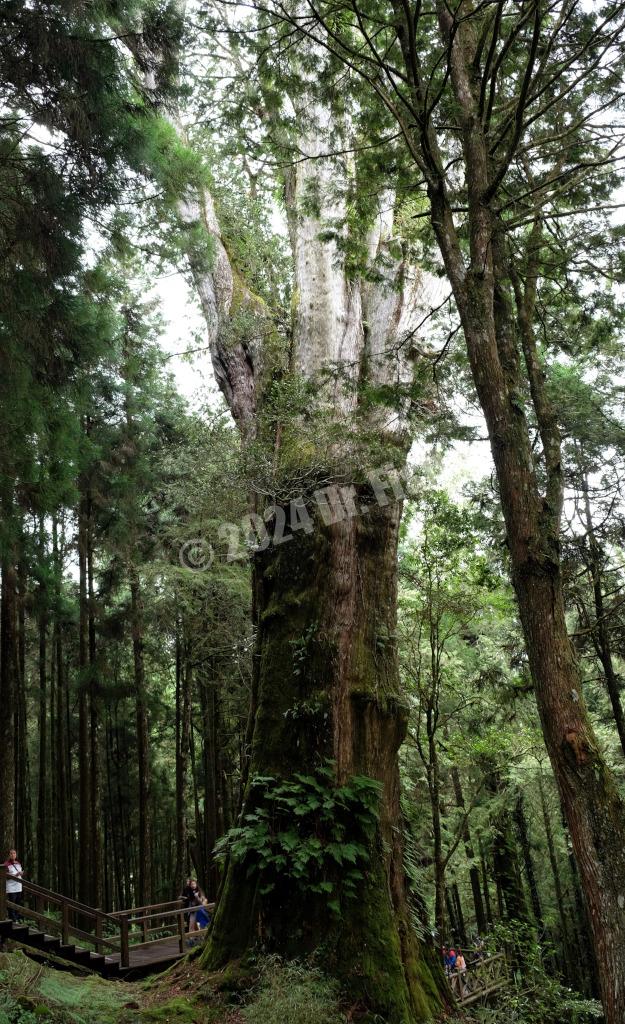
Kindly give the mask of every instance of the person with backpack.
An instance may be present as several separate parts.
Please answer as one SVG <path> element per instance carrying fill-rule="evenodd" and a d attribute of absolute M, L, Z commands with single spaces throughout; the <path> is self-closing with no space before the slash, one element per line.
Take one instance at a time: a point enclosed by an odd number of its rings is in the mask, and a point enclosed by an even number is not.
<path fill-rule="evenodd" d="M 23 904 L 23 888 L 22 884 L 23 872 L 22 866 L 18 859 L 16 849 L 9 850 L 8 858 L 3 865 L 6 875 L 6 894 L 9 901 L 20 906 Z M 12 907 L 8 910 L 10 919 L 16 922 L 21 921 L 21 916 L 18 910 Z"/>

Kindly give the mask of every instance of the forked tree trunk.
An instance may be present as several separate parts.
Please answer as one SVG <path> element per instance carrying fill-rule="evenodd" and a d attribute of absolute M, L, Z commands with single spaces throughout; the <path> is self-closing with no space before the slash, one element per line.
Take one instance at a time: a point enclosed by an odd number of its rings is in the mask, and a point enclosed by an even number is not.
<path fill-rule="evenodd" d="M 523 136 L 523 116 L 517 118 L 508 157 L 495 153 L 481 102 L 481 63 L 486 50 L 470 17 L 456 17 L 472 10 L 467 2 L 454 7 L 437 0 L 436 11 L 442 44 L 448 55 L 453 104 L 449 107 L 458 132 L 467 191 L 467 211 L 463 221 L 469 245 L 461 243 L 448 193 L 446 173 L 430 117 L 417 119 L 418 154 L 425 163 L 431 220 L 457 305 L 477 395 L 486 420 L 505 522 L 512 576 L 545 739 L 571 835 L 590 918 L 607 1024 L 623 1024 L 625 1012 L 625 804 L 602 756 L 581 693 L 581 679 L 567 632 L 560 557 L 560 523 L 563 495 L 563 465 L 557 413 L 550 400 L 534 330 L 544 228 L 539 198 L 524 243 L 519 234 L 512 245 L 501 220 L 502 182 Z M 420 70 L 411 50 L 412 24 L 401 4 L 395 3 L 405 68 L 420 109 Z M 528 421 L 525 395 L 538 428 L 541 453 L 537 455 Z"/>
<path fill-rule="evenodd" d="M 290 542 L 255 556 L 260 598 L 259 619 L 261 663 L 257 714 L 253 737 L 250 780 L 257 776 L 290 777 L 331 759 L 337 784 L 356 776 L 368 776 L 382 783 L 378 829 L 370 848 L 370 862 L 354 898 L 341 900 L 341 917 L 332 917 L 325 894 L 303 893 L 293 879 L 283 878 L 279 889 L 263 897 L 256 876 L 247 877 L 247 863 L 230 863 L 203 964 L 213 969 L 241 956 L 257 942 L 259 928 L 269 946 L 287 955 L 300 955 L 322 948 L 326 965 L 341 978 L 350 994 L 391 1024 L 427 1019 L 441 1008 L 439 967 L 433 953 L 418 947 L 410 922 L 410 909 L 403 869 L 397 751 L 406 731 L 406 710 L 400 701 L 395 636 L 397 535 L 400 511 L 397 504 L 381 510 L 363 495 L 368 512 L 325 527 L 318 520 L 311 534 L 298 533 Z M 244 811 L 254 796 L 249 789 Z"/>
<path fill-rule="evenodd" d="M 250 762 L 244 809 L 251 809 L 257 776 L 288 778 L 331 760 L 337 784 L 366 775 L 382 783 L 379 824 L 355 899 L 342 899 L 341 916 L 333 919 L 326 894 L 302 889 L 286 871 L 276 891 L 262 895 L 257 877 L 247 874 L 248 865 L 230 861 L 203 964 L 216 967 L 237 958 L 257 942 L 259 931 L 274 948 L 296 956 L 319 948 L 330 971 L 343 980 L 350 994 L 391 1024 L 428 1019 L 444 1004 L 446 988 L 437 955 L 418 944 L 412 923 L 402 859 L 398 749 L 406 730 L 406 712 L 401 703 L 395 646 L 398 504 L 377 507 L 368 501 L 368 513 L 298 531 L 292 539 L 256 555 L 254 587 L 259 669 L 254 683 Z M 306 439 L 304 459 L 293 460 L 302 480 L 335 478 L 331 460 L 340 461 L 330 439 L 334 427 L 341 436 L 357 434 L 355 465 L 362 465 L 370 438 L 404 456 L 410 444 L 408 427 L 416 350 L 410 343 L 418 327 L 413 308 L 418 279 L 393 241 L 394 197 L 380 197 L 367 242 L 369 265 L 358 279 L 346 261 L 350 214 L 346 200 L 359 186 L 351 159 L 342 157 L 353 144 L 348 124 L 336 128 L 346 147 L 335 156 L 335 118 L 311 75 L 309 89 L 290 95 L 297 138 L 283 183 L 294 268 L 294 325 L 288 345 L 275 331 L 270 310 L 254 295 L 228 256 L 210 194 L 190 195 L 179 206 L 180 219 L 211 239 L 212 265 L 190 253 L 190 267 L 204 316 L 214 372 L 244 442 L 265 442 L 279 472 Z M 310 389 L 311 429 L 294 414 L 281 421 L 283 459 L 260 414 L 270 386 L 286 377 Z M 146 41 L 132 46 L 157 104 L 155 85 L 161 56 Z M 305 64 L 319 69 L 325 54 L 312 44 Z M 391 396 L 388 406 L 363 400 L 371 392 Z"/>

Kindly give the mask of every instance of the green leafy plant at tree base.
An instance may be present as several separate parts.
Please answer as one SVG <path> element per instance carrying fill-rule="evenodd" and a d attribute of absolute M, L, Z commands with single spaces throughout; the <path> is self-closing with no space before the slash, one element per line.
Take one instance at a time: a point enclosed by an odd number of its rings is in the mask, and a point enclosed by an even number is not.
<path fill-rule="evenodd" d="M 268 896 L 285 878 L 304 894 L 326 895 L 328 908 L 338 917 L 341 912 L 338 891 L 338 878 L 342 896 L 349 899 L 354 896 L 369 864 L 369 847 L 377 827 L 381 783 L 365 776 L 355 776 L 342 786 L 335 785 L 333 764 L 326 764 L 308 775 L 296 773 L 289 779 L 279 779 L 272 776 L 256 776 L 251 780 L 246 808 L 237 824 L 216 844 L 215 853 L 218 858 L 232 857 L 235 861 L 247 863 L 247 877 L 258 877 L 260 894 Z"/>

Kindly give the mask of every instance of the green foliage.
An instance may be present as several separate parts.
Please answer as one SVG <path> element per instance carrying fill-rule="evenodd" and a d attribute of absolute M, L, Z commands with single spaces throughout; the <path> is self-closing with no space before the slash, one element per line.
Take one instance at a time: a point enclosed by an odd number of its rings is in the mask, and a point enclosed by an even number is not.
<path fill-rule="evenodd" d="M 354 776 L 343 786 L 335 785 L 333 767 L 327 764 L 309 775 L 297 774 L 288 779 L 255 776 L 251 781 L 247 808 L 238 825 L 232 828 L 216 845 L 216 855 L 221 858 L 228 856 L 247 865 L 247 877 L 257 877 L 261 895 L 268 895 L 286 881 L 294 885 L 303 893 L 317 893 L 327 897 L 328 907 L 336 916 L 341 914 L 340 898 L 353 899 L 369 863 L 369 845 L 377 828 L 380 784 L 371 778 Z"/>
<path fill-rule="evenodd" d="M 507 949 L 514 980 L 513 985 L 500 993 L 492 1006 L 472 1010 L 468 1019 L 476 1024 L 588 1024 L 603 1020 L 602 1008 L 597 1001 L 583 998 L 563 985 L 551 966 L 556 951 L 543 943 L 538 942 L 533 928 L 515 922 L 514 926 L 498 924 L 490 938 L 494 948 Z"/>
<path fill-rule="evenodd" d="M 314 965 L 291 962 L 283 962 L 276 958 L 268 958 L 262 962 L 260 979 L 257 989 L 252 999 L 241 1011 L 246 1024 L 324 1024 L 344 1024 L 346 1018 L 339 1008 L 339 992 L 337 983 L 323 975 Z"/>

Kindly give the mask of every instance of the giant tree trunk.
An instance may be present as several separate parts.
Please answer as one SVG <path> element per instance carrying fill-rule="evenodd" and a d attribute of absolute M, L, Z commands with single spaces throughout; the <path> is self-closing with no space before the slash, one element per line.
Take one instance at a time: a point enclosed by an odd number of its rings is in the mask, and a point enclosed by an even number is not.
<path fill-rule="evenodd" d="M 402 860 L 398 750 L 406 729 L 406 712 L 400 701 L 396 650 L 396 554 L 400 510 L 397 503 L 376 507 L 369 500 L 366 514 L 297 530 L 292 538 L 256 554 L 254 587 L 259 669 L 254 684 L 250 763 L 242 813 L 252 810 L 262 791 L 257 777 L 295 780 L 296 771 L 307 776 L 331 762 L 335 785 L 364 775 L 381 783 L 379 821 L 354 898 L 341 897 L 340 915 L 332 913 L 325 891 L 302 890 L 292 872 L 284 871 L 270 894 L 245 862 L 230 859 L 203 964 L 216 967 L 241 956 L 262 936 L 270 947 L 298 957 L 318 948 L 329 970 L 341 978 L 349 992 L 391 1024 L 429 1019 L 445 1002 L 443 973 L 433 950 L 420 948 L 413 929 Z M 311 71 L 327 59 L 322 50 L 310 42 L 306 62 L 310 88 L 290 95 L 295 117 L 289 129 L 284 190 L 293 261 L 294 316 L 288 341 L 275 327 L 270 309 L 254 294 L 228 256 L 210 194 L 188 195 L 178 208 L 182 221 L 211 239 L 211 263 L 189 251 L 189 263 L 204 316 L 214 373 L 245 443 L 258 442 L 297 488 L 306 488 L 310 479 L 336 480 L 331 461 L 368 465 L 368 441 L 374 439 L 376 453 L 387 444 L 403 459 L 410 445 L 409 418 L 414 399 L 416 317 L 406 316 L 418 282 L 400 247 L 393 243 L 394 196 L 379 197 L 366 241 L 367 263 L 359 277 L 345 259 L 350 217 L 347 198 L 359 187 L 352 160 L 343 156 L 354 142 L 347 124 L 337 125 Z M 295 414 L 280 421 L 281 442 L 273 452 L 274 432 L 260 414 L 268 394 L 285 379 L 310 394 L 310 422 Z M 145 40 L 131 44 L 155 103 L 160 103 L 155 87 L 161 55 Z M 346 457 L 340 443 L 357 448 L 359 457 Z M 324 882 L 331 887 L 341 879 L 338 867 Z M 267 109 L 268 119 L 281 114 Z"/>
<path fill-rule="evenodd" d="M 299 534 L 286 544 L 255 556 L 260 598 L 259 618 L 261 665 L 250 777 L 292 778 L 296 771 L 308 773 L 329 759 L 334 767 L 335 784 L 343 784 L 354 776 L 368 776 L 381 782 L 379 824 L 369 852 L 370 862 L 354 898 L 341 899 L 341 917 L 331 915 L 326 895 L 301 891 L 293 878 L 283 877 L 279 890 L 263 897 L 257 876 L 247 877 L 247 864 L 231 860 L 203 964 L 214 968 L 241 956 L 256 942 L 259 931 L 271 947 L 289 956 L 323 948 L 326 965 L 342 979 L 349 992 L 390 1024 L 427 1019 L 441 1007 L 439 969 L 431 953 L 418 946 L 410 925 L 410 911 L 403 868 L 397 751 L 406 731 L 406 711 L 400 700 L 395 646 L 396 558 L 399 506 L 382 509 L 369 503 L 365 514 L 324 527 L 318 521 L 312 534 Z M 255 788 L 248 788 L 244 810 L 252 810 Z"/>

